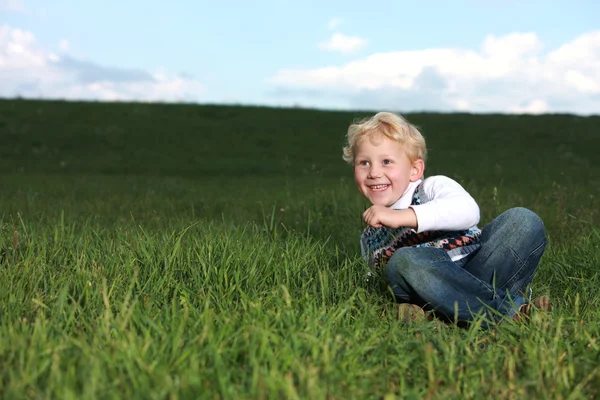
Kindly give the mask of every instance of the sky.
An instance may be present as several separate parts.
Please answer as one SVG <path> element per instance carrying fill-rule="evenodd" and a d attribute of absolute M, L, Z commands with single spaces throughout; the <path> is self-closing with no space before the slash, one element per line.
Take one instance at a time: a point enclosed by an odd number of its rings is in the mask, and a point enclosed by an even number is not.
<path fill-rule="evenodd" d="M 171 1 L 135 0 L 76 1 L 72 0 L 0 0 L 0 97 L 108 101 L 180 102 L 298 107 L 339 110 L 471 112 L 600 114 L 600 3 L 596 0 L 453 0 L 421 2 L 414 1 L 296 0 L 175 0 Z"/>

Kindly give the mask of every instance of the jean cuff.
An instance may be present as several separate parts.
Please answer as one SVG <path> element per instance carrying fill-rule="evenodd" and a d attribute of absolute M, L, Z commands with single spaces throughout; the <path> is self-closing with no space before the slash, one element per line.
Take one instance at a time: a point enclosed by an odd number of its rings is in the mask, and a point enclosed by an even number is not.
<path fill-rule="evenodd" d="M 507 295 L 501 304 L 499 311 L 504 314 L 510 319 L 514 318 L 518 312 L 519 309 L 522 305 L 527 303 L 527 300 L 520 296 L 514 296 L 514 297 Z"/>

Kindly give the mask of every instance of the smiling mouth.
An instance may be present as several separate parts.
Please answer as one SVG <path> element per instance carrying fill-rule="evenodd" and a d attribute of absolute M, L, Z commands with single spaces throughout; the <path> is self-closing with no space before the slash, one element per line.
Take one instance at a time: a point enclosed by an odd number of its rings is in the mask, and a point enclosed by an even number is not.
<path fill-rule="evenodd" d="M 369 186 L 370 190 L 376 192 L 381 192 L 386 190 L 390 185 L 386 184 L 381 184 L 379 185 L 375 185 Z"/>

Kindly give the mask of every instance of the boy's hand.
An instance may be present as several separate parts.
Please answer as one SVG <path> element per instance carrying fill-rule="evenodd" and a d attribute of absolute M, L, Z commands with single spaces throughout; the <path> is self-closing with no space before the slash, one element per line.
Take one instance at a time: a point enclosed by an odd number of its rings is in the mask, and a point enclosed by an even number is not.
<path fill-rule="evenodd" d="M 396 210 L 380 205 L 373 205 L 363 213 L 363 220 L 368 224 L 376 228 L 383 226 L 391 228 L 397 228 L 403 226 L 413 228 L 417 228 L 417 222 L 416 215 L 411 207 L 405 210 Z"/>

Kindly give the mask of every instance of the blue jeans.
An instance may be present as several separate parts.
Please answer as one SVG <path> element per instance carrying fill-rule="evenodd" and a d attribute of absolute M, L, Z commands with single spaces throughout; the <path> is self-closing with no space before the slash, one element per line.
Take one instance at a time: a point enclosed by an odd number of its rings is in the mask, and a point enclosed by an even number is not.
<path fill-rule="evenodd" d="M 406 247 L 398 249 L 389 260 L 386 267 L 387 279 L 398 301 L 412 303 L 434 310 L 436 314 L 453 321 L 462 322 L 472 321 L 478 313 L 491 311 L 490 315 L 496 320 L 504 316 L 511 318 L 520 305 L 526 303 L 524 291 L 531 282 L 547 242 L 543 222 L 536 214 L 526 208 L 512 208 L 501 214 L 482 229 L 479 249 L 465 258 L 454 262 L 449 257 L 445 250 L 437 248 Z"/>

